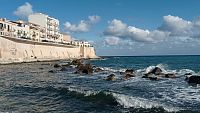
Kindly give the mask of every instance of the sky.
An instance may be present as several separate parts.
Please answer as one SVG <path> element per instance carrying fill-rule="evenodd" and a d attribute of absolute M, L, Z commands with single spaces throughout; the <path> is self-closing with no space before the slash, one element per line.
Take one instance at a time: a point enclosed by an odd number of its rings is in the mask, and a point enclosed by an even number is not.
<path fill-rule="evenodd" d="M 0 0 L 1 5 L 0 10 L 0 18 L 6 18 L 10 20 L 16 20 L 20 19 L 27 20 L 28 15 L 39 12 L 42 13 L 47 14 L 52 17 L 59 19 L 60 23 L 60 30 L 69 34 L 75 39 L 88 41 L 94 45 L 97 55 L 102 56 L 132 56 L 155 55 L 200 55 L 200 0 Z"/>

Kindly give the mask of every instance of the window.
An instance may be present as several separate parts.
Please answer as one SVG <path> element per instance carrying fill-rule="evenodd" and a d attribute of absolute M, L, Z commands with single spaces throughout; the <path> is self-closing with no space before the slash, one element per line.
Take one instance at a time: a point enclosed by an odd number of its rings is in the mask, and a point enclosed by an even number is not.
<path fill-rule="evenodd" d="M 0 23 L 0 29 L 3 29 L 3 25 L 4 24 Z"/>
<path fill-rule="evenodd" d="M 7 26 L 7 31 L 11 30 L 10 29 L 10 26 L 8 24 Z"/>
<path fill-rule="evenodd" d="M 6 29 L 6 24 L 4 24 L 4 28 Z"/>

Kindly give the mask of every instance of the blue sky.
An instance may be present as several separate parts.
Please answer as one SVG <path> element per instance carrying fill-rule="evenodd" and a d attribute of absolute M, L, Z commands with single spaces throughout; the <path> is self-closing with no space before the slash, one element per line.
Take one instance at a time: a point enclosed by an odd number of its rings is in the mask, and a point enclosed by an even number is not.
<path fill-rule="evenodd" d="M 132 55 L 136 56 L 141 55 L 163 55 L 196 54 L 200 54 L 200 22 L 200 18 L 198 18 L 200 15 L 200 0 L 58 0 L 14 0 L 0 0 L 1 4 L 5 4 L 0 6 L 0 17 L 5 17 L 11 20 L 17 20 L 22 15 L 20 15 L 23 11 L 19 12 L 19 7 L 26 5 L 31 12 L 41 12 L 47 14 L 60 20 L 60 27 L 63 32 L 69 33 L 74 37 L 78 39 L 88 40 L 94 44 L 98 55 Z"/>

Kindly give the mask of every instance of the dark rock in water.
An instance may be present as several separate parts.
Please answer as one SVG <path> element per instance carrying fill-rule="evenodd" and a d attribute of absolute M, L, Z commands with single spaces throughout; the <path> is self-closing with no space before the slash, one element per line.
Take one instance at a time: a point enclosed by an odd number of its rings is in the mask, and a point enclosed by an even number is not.
<path fill-rule="evenodd" d="M 69 68 L 63 67 L 62 67 L 60 71 L 69 71 Z"/>
<path fill-rule="evenodd" d="M 192 73 L 185 73 L 185 75 L 192 75 Z"/>
<path fill-rule="evenodd" d="M 43 70 L 45 68 L 40 67 L 39 69 Z"/>
<path fill-rule="evenodd" d="M 79 65 L 83 64 L 83 63 L 82 59 L 76 59 L 72 61 L 71 64 L 71 65 L 75 65 L 79 66 Z"/>
<path fill-rule="evenodd" d="M 162 70 L 158 67 L 156 67 L 149 72 L 149 73 L 156 74 L 154 75 L 158 75 L 162 74 Z"/>
<path fill-rule="evenodd" d="M 86 64 L 84 65 L 82 64 L 77 67 L 78 71 L 76 72 L 82 74 L 82 73 L 87 74 L 92 74 L 93 73 L 93 69 L 91 64 Z"/>
<path fill-rule="evenodd" d="M 159 80 L 159 78 L 157 77 L 147 77 L 151 80 Z"/>
<path fill-rule="evenodd" d="M 189 84 L 200 84 L 200 76 L 191 76 L 187 78 L 186 79 Z"/>
<path fill-rule="evenodd" d="M 168 73 L 164 75 L 166 76 L 164 77 L 169 78 L 176 78 L 175 74 L 173 73 Z"/>
<path fill-rule="evenodd" d="M 125 74 L 124 79 L 128 79 L 132 77 L 135 77 L 134 70 L 132 69 L 128 69 L 123 73 Z"/>
<path fill-rule="evenodd" d="M 99 72 L 104 71 L 100 68 L 98 67 L 93 71 L 95 72 Z M 94 66 L 93 65 L 93 67 L 94 67 Z"/>
<path fill-rule="evenodd" d="M 126 73 L 123 72 L 118 72 L 122 75 Z"/>
<path fill-rule="evenodd" d="M 145 75 L 141 77 L 144 78 L 151 80 L 159 80 L 159 77 L 155 76 L 153 76 L 150 74 L 143 74 Z"/>
<path fill-rule="evenodd" d="M 152 74 L 149 73 L 145 73 L 144 76 L 147 77 Z"/>
<path fill-rule="evenodd" d="M 133 74 L 134 72 L 134 70 L 132 69 L 128 69 L 124 72 L 127 74 Z"/>
<path fill-rule="evenodd" d="M 110 81 L 114 81 L 115 79 L 115 74 L 111 74 L 105 78 L 107 79 L 105 80 Z"/>
<path fill-rule="evenodd" d="M 130 77 L 135 77 L 135 75 L 133 74 L 126 74 L 124 78 L 127 79 L 132 78 Z"/>
<path fill-rule="evenodd" d="M 155 68 L 151 70 L 147 73 L 144 75 L 151 75 L 149 74 L 160 75 L 165 75 L 161 72 L 163 71 L 158 67 L 155 67 Z"/>
<path fill-rule="evenodd" d="M 144 75 L 144 76 L 141 77 L 143 78 L 148 78 L 148 75 Z"/>
<path fill-rule="evenodd" d="M 54 64 L 54 68 L 58 68 L 62 66 L 58 64 Z"/>
<path fill-rule="evenodd" d="M 49 73 L 56 73 L 56 71 L 54 70 L 50 70 Z"/>

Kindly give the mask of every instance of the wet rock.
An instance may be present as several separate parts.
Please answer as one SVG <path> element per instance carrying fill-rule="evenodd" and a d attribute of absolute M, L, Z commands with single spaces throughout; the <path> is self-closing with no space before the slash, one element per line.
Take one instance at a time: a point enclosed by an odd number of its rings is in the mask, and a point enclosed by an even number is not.
<path fill-rule="evenodd" d="M 62 66 L 58 64 L 54 64 L 53 68 L 54 66 L 54 68 L 58 68 Z"/>
<path fill-rule="evenodd" d="M 128 79 L 132 77 L 136 77 L 135 76 L 134 74 L 126 74 L 124 78 L 127 80 Z"/>
<path fill-rule="evenodd" d="M 158 67 L 156 67 L 149 72 L 149 73 L 156 74 L 154 75 L 158 75 L 162 74 L 162 70 Z"/>
<path fill-rule="evenodd" d="M 169 78 L 176 78 L 175 74 L 173 73 L 168 73 L 164 75 L 166 76 L 164 77 Z"/>
<path fill-rule="evenodd" d="M 85 74 L 92 74 L 93 73 L 93 69 L 91 64 L 84 64 L 86 65 L 80 64 L 77 68 L 77 70 L 78 68 L 77 73 L 82 74 L 82 73 Z"/>
<path fill-rule="evenodd" d="M 148 75 L 144 75 L 144 76 L 141 77 L 143 78 L 148 78 Z"/>
<path fill-rule="evenodd" d="M 128 69 L 124 72 L 127 74 L 133 74 L 134 72 L 134 70 L 132 69 Z"/>
<path fill-rule="evenodd" d="M 128 79 L 132 77 L 135 77 L 135 74 L 133 69 L 128 69 L 123 73 L 125 74 L 124 79 Z M 121 74 L 123 74 L 122 72 Z"/>
<path fill-rule="evenodd" d="M 124 75 L 126 73 L 124 72 L 120 72 L 119 71 L 120 75 Z"/>
<path fill-rule="evenodd" d="M 163 71 L 158 67 L 155 67 L 155 68 L 151 70 L 147 73 L 144 75 L 152 75 L 150 74 L 159 75 L 165 75 L 161 72 Z"/>
<path fill-rule="evenodd" d="M 103 70 L 101 68 L 97 67 L 94 71 L 95 72 L 102 72 Z M 94 67 L 94 66 L 93 65 L 93 67 Z"/>
<path fill-rule="evenodd" d="M 105 78 L 107 79 L 105 80 L 110 81 L 114 81 L 115 79 L 115 74 L 111 74 Z"/>
<path fill-rule="evenodd" d="M 151 76 L 146 74 L 147 75 L 142 76 L 142 78 L 145 78 L 151 80 L 159 80 L 160 78 L 156 76 L 152 76 L 151 74 Z"/>
<path fill-rule="evenodd" d="M 150 80 L 156 80 L 156 81 L 160 79 L 157 77 L 151 76 L 147 78 Z"/>
<path fill-rule="evenodd" d="M 77 65 L 78 66 L 83 64 L 83 60 L 81 59 L 76 59 L 74 60 L 69 64 L 73 65 Z"/>
<path fill-rule="evenodd" d="M 190 76 L 186 78 L 186 81 L 190 84 L 200 84 L 200 76 L 198 76 L 192 75 L 194 76 Z"/>
<path fill-rule="evenodd" d="M 185 73 L 186 77 L 188 75 L 192 75 L 192 73 Z"/>
<path fill-rule="evenodd" d="M 49 73 L 56 73 L 56 71 L 54 70 L 49 70 Z"/>

